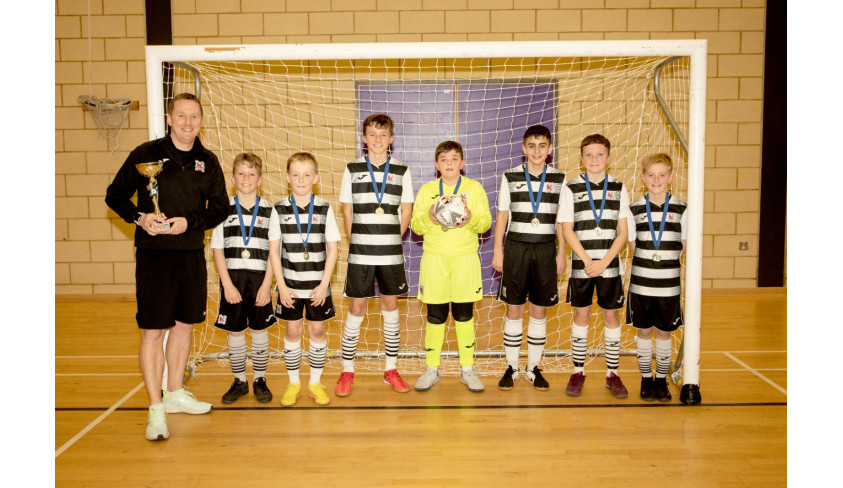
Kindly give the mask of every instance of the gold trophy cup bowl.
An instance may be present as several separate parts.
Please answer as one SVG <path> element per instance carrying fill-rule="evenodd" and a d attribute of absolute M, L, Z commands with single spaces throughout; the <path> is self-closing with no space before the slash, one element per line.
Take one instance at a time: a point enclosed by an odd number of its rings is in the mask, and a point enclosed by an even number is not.
<path fill-rule="evenodd" d="M 163 170 L 164 163 L 168 159 L 162 159 L 164 160 L 136 164 L 136 169 L 140 174 L 149 178 L 149 184 L 147 187 L 154 206 L 154 213 L 158 218 L 163 219 L 163 215 L 160 209 L 158 201 L 158 183 L 155 177 Z M 167 232 L 170 228 L 170 223 L 162 223 L 152 226 L 159 232 Z"/>

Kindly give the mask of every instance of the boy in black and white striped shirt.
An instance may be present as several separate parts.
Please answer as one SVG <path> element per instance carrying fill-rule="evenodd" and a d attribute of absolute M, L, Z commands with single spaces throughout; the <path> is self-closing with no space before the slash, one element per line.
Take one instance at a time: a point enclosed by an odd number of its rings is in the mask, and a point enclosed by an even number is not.
<path fill-rule="evenodd" d="M 630 229 L 635 231 L 629 236 L 629 247 L 634 251 L 627 303 L 627 324 L 632 324 L 638 331 L 636 340 L 639 368 L 642 375 L 640 396 L 643 400 L 669 402 L 671 398 L 666 377 L 669 371 L 672 349 L 671 333 L 683 324 L 681 305 L 680 259 L 685 248 L 687 203 L 672 196 L 667 189 L 673 178 L 671 157 L 666 154 L 659 153 L 645 157 L 642 161 L 642 179 L 648 190 L 647 194 L 630 205 L 631 221 Z M 656 374 L 652 377 L 653 337 L 655 331 Z"/>
<path fill-rule="evenodd" d="M 574 308 L 571 342 L 574 371 L 565 390 L 569 396 L 579 396 L 585 380 L 584 364 L 587 350 L 588 326 L 595 288 L 597 292 L 597 304 L 603 310 L 606 369 L 606 386 L 616 398 L 626 398 L 628 393 L 617 373 L 619 362 L 621 331 L 618 312 L 624 305 L 623 278 L 620 271 L 619 253 L 626 244 L 628 232 L 627 224 L 629 196 L 624 184 L 607 173 L 606 169 L 611 160 L 609 139 L 599 134 L 592 134 L 581 141 L 581 160 L 586 171 L 570 181 L 563 190 L 557 221 L 562 224 L 565 241 L 572 250 L 572 262 L 566 301 Z"/>
<path fill-rule="evenodd" d="M 366 145 L 366 154 L 348 163 L 342 178 L 339 200 L 342 205 L 345 229 L 349 238 L 348 266 L 344 294 L 349 297 L 349 308 L 344 325 L 342 337 L 343 370 L 335 388 L 335 394 L 342 397 L 350 395 L 354 378 L 354 362 L 363 320 L 367 316 L 368 299 L 374 297 L 376 283 L 380 300 L 385 354 L 384 382 L 400 393 L 409 392 L 409 386 L 396 370 L 400 337 L 400 326 L 397 296 L 408 293 L 402 238 L 410 222 L 414 200 L 412 180 L 409 166 L 391 157 L 389 148 L 394 139 L 392 118 L 384 114 L 372 114 L 363 121 L 361 139 Z"/>
<path fill-rule="evenodd" d="M 498 384 L 500 390 L 510 390 L 520 375 L 518 362 L 523 335 L 523 322 L 524 304 L 528 302 L 529 320 L 527 330 L 528 349 L 527 354 L 526 379 L 538 390 L 549 390 L 549 384 L 538 369 L 546 341 L 546 309 L 559 303 L 557 284 L 558 275 L 565 271 L 567 264 L 562 227 L 556 221 L 562 190 L 565 186 L 565 173 L 545 163 L 552 152 L 550 129 L 542 125 L 534 125 L 525 130 L 522 146 L 526 162 L 503 173 L 498 196 L 492 267 L 503 274 L 497 299 L 507 304 L 507 313 L 504 322 L 504 347 L 508 366 Z"/>
<path fill-rule="evenodd" d="M 219 312 L 215 324 L 218 328 L 228 331 L 229 356 L 231 368 L 235 378 L 230 388 L 222 397 L 222 403 L 232 403 L 248 392 L 245 370 L 247 350 L 245 332 L 247 328 L 251 329 L 252 345 L 252 359 L 254 372 L 253 391 L 259 403 L 270 402 L 272 395 L 266 384 L 265 377 L 269 345 L 267 329 L 276 322 L 271 303 L 272 269 L 267 264 L 272 246 L 277 249 L 281 235 L 278 226 L 278 217 L 271 203 L 257 195 L 258 189 L 262 182 L 262 160 L 252 153 L 242 153 L 236 156 L 233 164 L 232 177 L 237 193 L 231 198 L 228 218 L 213 230 L 211 241 L 216 267 L 219 275 L 221 292 Z"/>
<path fill-rule="evenodd" d="M 303 319 L 307 318 L 309 337 L 309 357 L 310 375 L 308 389 L 310 397 L 319 405 L 327 405 L 331 401 L 320 381 L 327 353 L 327 339 L 324 333 L 324 322 L 336 315 L 332 298 L 330 282 L 338 256 L 338 242 L 341 238 L 335 217 L 329 202 L 314 195 L 311 190 L 319 180 L 318 166 L 314 155 L 306 152 L 297 152 L 288 159 L 286 177 L 291 189 L 291 195 L 274 204 L 280 221 L 281 236 L 280 256 L 276 256 L 272 263 L 278 285 L 278 300 L 276 315 L 286 323 L 284 350 L 289 383 L 281 402 L 283 406 L 294 406 L 301 389 L 299 370 L 302 354 Z"/>

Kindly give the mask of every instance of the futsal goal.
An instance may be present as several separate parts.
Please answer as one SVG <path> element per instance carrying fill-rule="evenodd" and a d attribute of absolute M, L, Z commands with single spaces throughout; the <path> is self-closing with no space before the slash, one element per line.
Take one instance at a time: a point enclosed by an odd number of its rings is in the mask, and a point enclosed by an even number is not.
<path fill-rule="evenodd" d="M 666 152 L 675 163 L 671 193 L 689 203 L 687 246 L 682 274 L 685 326 L 675 334 L 672 379 L 683 388 L 683 397 L 698 397 L 699 371 L 706 53 L 706 41 L 655 41 L 497 42 L 191 46 L 146 46 L 147 95 L 150 139 L 166 135 L 165 106 L 174 94 L 187 91 L 200 96 L 205 113 L 202 143 L 217 154 L 227 175 L 236 154 L 252 150 L 266 162 L 261 197 L 276 202 L 290 194 L 283 175 L 286 159 L 296 151 L 311 151 L 318 161 L 321 180 L 315 192 L 332 203 L 343 230 L 339 188 L 345 164 L 362 154 L 361 121 L 372 113 L 387 113 L 395 122 L 392 156 L 410 165 L 416 191 L 425 182 L 435 179 L 434 150 L 439 141 L 456 140 L 465 147 L 465 175 L 482 183 L 488 195 L 494 222 L 502 172 L 523 162 L 521 145 L 524 129 L 535 124 L 546 124 L 553 136 L 552 164 L 572 178 L 581 172 L 578 144 L 588 134 L 601 133 L 612 142 L 610 173 L 625 183 L 633 201 L 642 195 L 639 160 L 650 153 Z M 499 376 L 506 367 L 502 337 L 505 306 L 495 300 L 500 277 L 492 268 L 493 230 L 479 236 L 485 298 L 476 305 L 476 364 L 479 374 Z M 415 297 L 423 241 L 409 230 L 403 240 L 410 294 L 399 301 L 402 329 L 398 369 L 412 376 L 424 370 L 424 308 Z M 207 323 L 195 328 L 190 364 L 192 368 L 205 361 L 227 359 L 226 334 L 213 326 L 220 300 L 212 255 L 208 252 L 209 292 Z M 571 307 L 563 303 L 548 310 L 546 354 L 541 366 L 548 372 L 569 372 Z M 381 321 L 377 300 L 373 300 L 362 327 L 356 369 L 381 371 L 384 359 Z M 331 285 L 338 315 L 326 324 L 329 346 L 329 363 L 340 361 L 340 338 L 348 304 L 342 297 L 349 237 L 342 235 L 339 262 Z M 602 319 L 596 306 L 589 330 L 589 359 L 603 353 Z M 451 329 L 444 345 L 443 375 L 458 373 L 456 338 Z M 283 357 L 283 324 L 270 328 L 272 357 Z M 624 326 L 622 350 L 634 354 L 634 329 Z M 625 249 L 621 256 L 627 284 L 632 258 Z M 559 297 L 565 297 L 568 272 L 558 278 Z"/>

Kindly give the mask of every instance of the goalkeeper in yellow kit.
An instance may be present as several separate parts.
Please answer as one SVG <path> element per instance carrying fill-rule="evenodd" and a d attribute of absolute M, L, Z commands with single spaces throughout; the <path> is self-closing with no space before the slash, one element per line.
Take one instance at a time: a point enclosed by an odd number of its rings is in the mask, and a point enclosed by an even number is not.
<path fill-rule="evenodd" d="M 471 392 L 483 392 L 484 386 L 474 370 L 474 351 L 475 335 L 472 305 L 483 297 L 478 235 L 491 228 L 491 216 L 487 195 L 481 183 L 460 175 L 465 163 L 462 146 L 456 141 L 444 141 L 436 147 L 435 165 L 442 178 L 424 184 L 417 193 L 410 225 L 412 230 L 424 239 L 420 270 L 418 298 L 427 305 L 427 319 L 425 335 L 426 370 L 415 384 L 416 391 L 426 391 L 439 381 L 438 371 L 449 311 L 454 319 L 461 369 L 461 381 Z M 463 199 L 467 210 L 456 227 L 445 230 L 435 215 L 434 208 L 440 197 L 449 195 Z"/>

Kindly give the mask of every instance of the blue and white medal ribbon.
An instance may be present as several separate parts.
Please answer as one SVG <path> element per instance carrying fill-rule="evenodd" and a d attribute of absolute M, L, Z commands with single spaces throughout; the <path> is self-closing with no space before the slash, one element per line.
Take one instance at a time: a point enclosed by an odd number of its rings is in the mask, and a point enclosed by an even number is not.
<path fill-rule="evenodd" d="M 367 154 L 365 157 L 369 174 L 378 204 L 378 206 L 375 212 L 378 215 L 383 215 L 384 211 L 381 205 L 387 182 L 390 163 L 390 156 L 387 156 L 384 169 L 382 185 L 379 188 L 374 176 L 373 168 L 368 156 Z"/>
<path fill-rule="evenodd" d="M 603 233 L 599 226 L 605 206 L 608 186 L 608 175 L 604 175 L 603 187 L 603 191 L 600 212 L 598 216 L 590 188 L 591 183 L 586 174 L 582 174 L 583 177 L 586 183 L 586 187 L 590 206 L 595 220 L 597 224 L 595 231 L 596 235 L 600 236 Z"/>
<path fill-rule="evenodd" d="M 537 196 L 535 196 L 532 190 L 531 177 L 528 169 L 528 165 L 524 163 L 525 174 L 525 178 L 527 186 L 534 217 L 531 221 L 531 226 L 537 227 L 540 223 L 540 222 L 537 216 L 538 213 L 544 186 L 546 179 L 546 165 L 544 165 L 541 177 L 540 184 Z"/>
<path fill-rule="evenodd" d="M 668 212 L 670 193 L 667 193 L 662 213 L 661 223 L 659 229 L 658 237 L 656 237 L 651 214 L 649 195 L 645 195 L 645 203 L 646 213 L 648 221 L 649 229 L 654 247 L 658 250 L 661 242 Z M 661 262 L 661 256 L 657 251 L 653 254 L 652 258 L 654 262 Z"/>
<path fill-rule="evenodd" d="M 255 202 L 248 234 L 246 232 L 242 213 L 242 209 L 237 195 L 234 199 L 236 210 L 238 217 L 241 234 L 244 244 L 247 248 L 253 233 L 259 207 L 260 197 L 256 195 L 256 200 Z M 241 257 L 244 259 L 248 259 L 250 257 L 250 253 L 248 249 L 244 249 L 241 253 Z"/>
<path fill-rule="evenodd" d="M 444 192 L 443 183 L 442 179 L 440 177 L 439 186 L 439 195 L 440 197 L 444 196 Z M 453 195 L 457 195 L 457 193 L 461 184 L 461 175 L 458 179 L 457 183 L 454 190 Z"/>
<path fill-rule="evenodd" d="M 305 260 L 309 260 L 309 254 L 307 250 L 307 244 L 311 230 L 314 205 L 314 195 L 311 194 L 308 210 L 307 234 L 302 236 L 302 230 L 298 211 L 298 207 L 292 195 L 290 197 L 290 201 L 292 206 L 295 219 L 298 230 L 301 237 L 304 249 L 303 256 Z"/>

